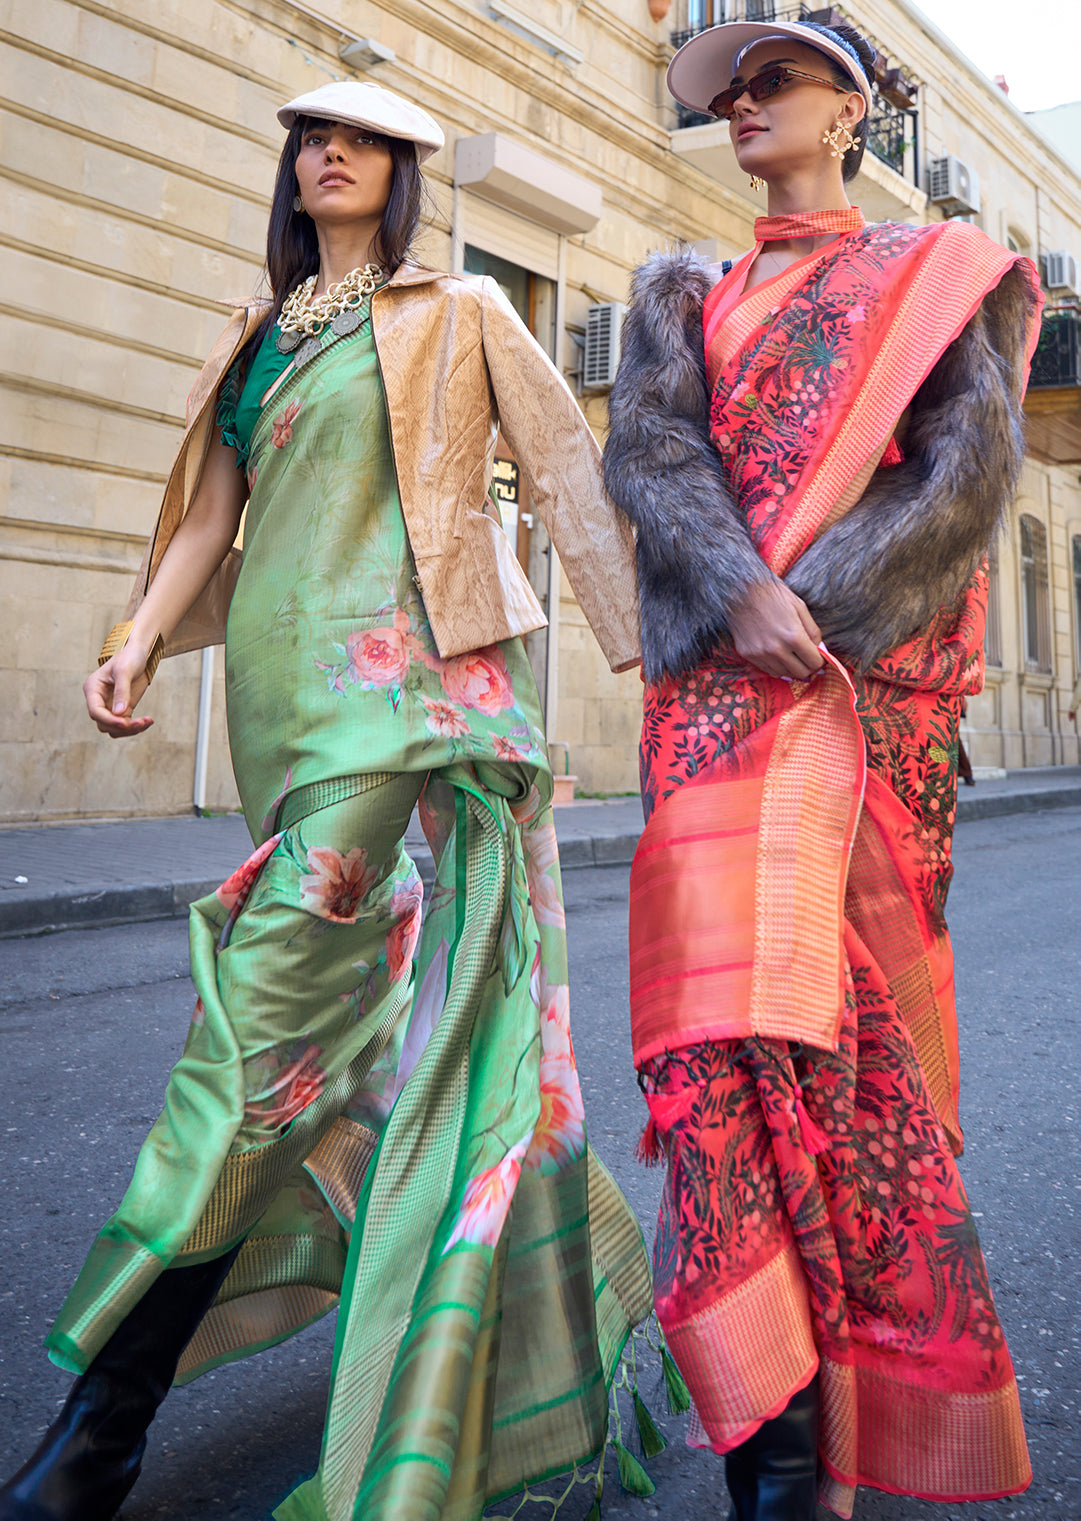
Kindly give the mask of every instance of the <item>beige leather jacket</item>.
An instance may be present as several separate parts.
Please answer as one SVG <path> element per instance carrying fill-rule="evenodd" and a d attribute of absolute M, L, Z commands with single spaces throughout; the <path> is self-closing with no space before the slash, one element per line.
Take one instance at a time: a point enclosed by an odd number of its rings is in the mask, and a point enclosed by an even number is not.
<path fill-rule="evenodd" d="M 487 497 L 497 430 L 500 426 L 529 483 L 533 503 L 550 535 L 575 594 L 613 670 L 630 668 L 640 657 L 633 536 L 628 524 L 604 492 L 599 449 L 567 386 L 491 278 L 453 276 L 406 265 L 372 299 L 373 332 L 385 389 L 399 490 L 425 606 L 440 654 L 445 658 L 542 627 L 547 621 Z M 267 308 L 238 308 L 212 350 L 189 396 L 186 428 L 126 616 L 133 617 L 195 492 L 213 431 L 219 382 Z M 223 641 L 227 611 L 241 558 L 235 549 L 173 634 L 167 655 Z"/>

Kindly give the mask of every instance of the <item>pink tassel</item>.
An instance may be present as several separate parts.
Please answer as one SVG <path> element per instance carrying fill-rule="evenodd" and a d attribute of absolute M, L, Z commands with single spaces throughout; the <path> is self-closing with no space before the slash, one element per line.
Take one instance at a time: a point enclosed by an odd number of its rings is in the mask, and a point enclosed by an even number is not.
<path fill-rule="evenodd" d="M 644 1128 L 639 1139 L 636 1150 L 636 1159 L 647 1166 L 654 1166 L 659 1164 L 663 1157 L 663 1150 L 661 1146 L 655 1121 L 651 1116 Z"/>
<path fill-rule="evenodd" d="M 659 1132 L 668 1132 L 674 1125 L 688 1116 L 698 1096 L 697 1085 L 690 1084 L 671 1094 L 654 1093 L 645 1095 L 650 1117 L 640 1137 L 636 1151 L 637 1159 L 647 1165 L 655 1165 L 661 1161 L 664 1155 Z"/>
<path fill-rule="evenodd" d="M 816 1157 L 828 1149 L 831 1140 L 810 1114 L 804 1105 L 801 1088 L 797 1085 L 794 1091 L 794 1108 L 804 1148 L 811 1157 Z"/>

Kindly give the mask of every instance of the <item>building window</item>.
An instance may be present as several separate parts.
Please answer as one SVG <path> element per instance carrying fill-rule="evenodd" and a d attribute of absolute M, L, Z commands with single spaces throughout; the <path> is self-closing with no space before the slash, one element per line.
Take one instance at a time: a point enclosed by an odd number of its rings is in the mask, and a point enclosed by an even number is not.
<path fill-rule="evenodd" d="M 988 556 L 988 576 L 989 580 L 985 634 L 985 659 L 988 664 L 995 667 L 1002 667 L 1003 661 L 1001 627 L 1001 609 L 998 547 L 997 542 L 992 544 Z"/>
<path fill-rule="evenodd" d="M 467 244 L 464 251 L 464 269 L 467 274 L 487 275 L 493 278 L 532 334 L 536 338 L 550 358 L 554 356 L 556 303 L 556 282 L 503 258 Z"/>
<path fill-rule="evenodd" d="M 1028 256 L 1031 244 L 1025 233 L 1016 227 L 1010 226 L 1007 230 L 1006 245 L 1009 250 L 1015 253 Z"/>
<path fill-rule="evenodd" d="M 1075 659 L 1077 670 L 1081 674 L 1081 535 L 1072 537 L 1072 560 L 1074 595 L 1075 605 L 1074 612 L 1075 620 L 1074 624 L 1075 632 Z"/>
<path fill-rule="evenodd" d="M 1043 672 L 1051 672 L 1050 608 L 1046 528 L 1031 514 L 1023 514 L 1020 521 L 1021 579 L 1021 601 L 1024 655 L 1026 668 Z"/>

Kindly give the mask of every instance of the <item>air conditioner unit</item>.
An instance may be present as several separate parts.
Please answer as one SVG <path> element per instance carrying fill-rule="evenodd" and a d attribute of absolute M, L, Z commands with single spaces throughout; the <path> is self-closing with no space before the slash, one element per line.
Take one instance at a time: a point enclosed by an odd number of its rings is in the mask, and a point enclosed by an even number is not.
<path fill-rule="evenodd" d="M 1067 249 L 1044 253 L 1041 260 L 1044 283 L 1048 291 L 1060 295 L 1065 294 L 1078 295 L 1080 290 L 1078 275 L 1078 261 Z"/>
<path fill-rule="evenodd" d="M 592 305 L 588 308 L 581 384 L 583 389 L 609 389 L 614 384 L 620 356 L 622 323 L 627 309 L 624 304 L 613 302 Z"/>
<path fill-rule="evenodd" d="M 928 195 L 932 203 L 940 206 L 947 216 L 978 213 L 980 209 L 979 180 L 975 171 L 954 156 L 944 156 L 930 160 L 928 168 Z"/>

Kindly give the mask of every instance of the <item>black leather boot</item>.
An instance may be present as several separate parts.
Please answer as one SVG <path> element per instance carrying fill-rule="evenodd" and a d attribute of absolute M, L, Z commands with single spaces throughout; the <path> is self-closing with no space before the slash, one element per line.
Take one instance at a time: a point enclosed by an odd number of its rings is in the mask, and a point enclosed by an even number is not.
<path fill-rule="evenodd" d="M 796 1394 L 779 1417 L 765 1422 L 753 1436 L 725 1456 L 726 1478 L 734 1508 L 728 1521 L 815 1521 L 817 1507 L 818 1467 L 819 1392 L 817 1375 L 808 1387 Z"/>
<path fill-rule="evenodd" d="M 76 1380 L 61 1411 L 31 1458 L 0 1491 L 0 1521 L 111 1521 L 139 1475 L 149 1424 L 172 1383 L 181 1355 L 232 1266 L 240 1249 L 239 1245 L 223 1256 L 201 1264 L 164 1270 L 97 1355 L 86 1373 Z"/>

